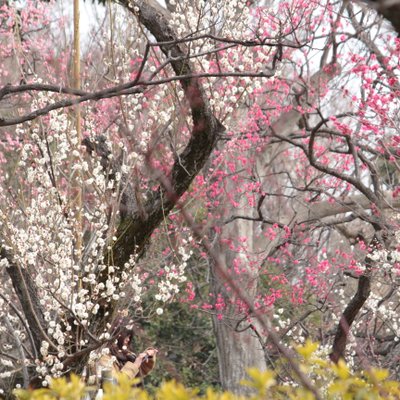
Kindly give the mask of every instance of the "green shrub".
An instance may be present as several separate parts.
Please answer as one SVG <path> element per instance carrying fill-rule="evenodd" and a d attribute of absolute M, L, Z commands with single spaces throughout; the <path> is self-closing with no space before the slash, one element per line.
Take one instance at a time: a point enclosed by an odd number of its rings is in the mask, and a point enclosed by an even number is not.
<path fill-rule="evenodd" d="M 314 399 L 314 395 L 297 382 L 284 382 L 277 380 L 278 373 L 272 370 L 262 371 L 251 368 L 248 372 L 249 378 L 241 383 L 253 389 L 255 393 L 247 397 L 240 397 L 228 392 L 219 392 L 209 386 L 204 394 L 199 394 L 199 389 L 188 388 L 181 384 L 174 381 L 163 383 L 152 395 L 142 389 L 132 386 L 133 381 L 122 375 L 118 376 L 118 385 L 105 384 L 103 400 L 194 400 L 198 399 L 211 400 L 263 400 L 267 399 L 276 400 L 284 399 L 303 400 Z M 316 356 L 317 344 L 308 342 L 304 346 L 298 347 L 299 361 L 302 371 L 315 383 L 315 387 L 323 399 L 363 400 L 400 399 L 400 382 L 388 380 L 388 371 L 374 368 L 353 373 L 343 361 L 336 364 Z M 77 376 L 71 376 L 68 380 L 65 378 L 55 379 L 51 381 L 49 388 L 31 391 L 25 390 L 15 390 L 16 397 L 21 400 L 80 400 L 88 390 L 93 389 L 85 386 Z"/>

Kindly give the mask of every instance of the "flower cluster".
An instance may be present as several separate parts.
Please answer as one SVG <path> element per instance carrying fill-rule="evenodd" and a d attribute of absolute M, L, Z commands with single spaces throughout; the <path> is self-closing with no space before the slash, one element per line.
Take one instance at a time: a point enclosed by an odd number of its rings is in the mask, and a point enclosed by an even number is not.
<path fill-rule="evenodd" d="M 155 296 L 156 301 L 168 302 L 175 294 L 179 293 L 180 289 L 179 284 L 185 282 L 187 279 L 185 274 L 185 270 L 187 266 L 188 261 L 193 254 L 193 250 L 189 250 L 182 246 L 178 247 L 178 253 L 179 263 L 174 263 L 163 268 L 164 272 L 162 281 L 158 283 L 158 292 Z"/>

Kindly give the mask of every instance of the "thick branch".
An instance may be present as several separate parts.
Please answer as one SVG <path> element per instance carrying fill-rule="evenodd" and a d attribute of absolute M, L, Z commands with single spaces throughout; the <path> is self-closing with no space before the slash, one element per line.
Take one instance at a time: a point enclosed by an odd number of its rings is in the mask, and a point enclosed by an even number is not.
<path fill-rule="evenodd" d="M 2 248 L 0 252 L 1 258 L 6 258 L 9 264 L 6 270 L 11 280 L 15 292 L 18 298 L 32 334 L 35 348 L 40 349 L 42 340 L 48 339 L 45 330 L 46 324 L 44 318 L 42 309 L 40 305 L 40 299 L 38 291 L 34 281 L 27 270 L 19 267 L 15 262 L 10 252 Z"/>
<path fill-rule="evenodd" d="M 389 20 L 398 34 L 400 36 L 400 2 L 393 0 L 369 0 L 374 5 L 378 12 L 382 15 L 388 20 Z"/>
<path fill-rule="evenodd" d="M 332 352 L 330 355 L 331 360 L 336 363 L 342 358 L 343 359 L 350 328 L 363 305 L 364 305 L 370 294 L 370 290 L 371 283 L 370 272 L 366 270 L 366 273 L 359 277 L 357 291 L 345 309 L 340 319 L 332 348 Z"/>
<path fill-rule="evenodd" d="M 118 267 L 117 276 L 126 268 L 125 264 L 129 261 L 130 255 L 135 253 L 141 255 L 151 234 L 174 206 L 179 197 L 187 190 L 193 179 L 201 169 L 208 158 L 216 142 L 217 136 L 224 128 L 214 116 L 202 89 L 198 78 L 192 77 L 193 73 L 191 66 L 185 56 L 186 54 L 184 44 L 176 44 L 176 38 L 175 34 L 168 25 L 169 16 L 168 11 L 160 7 L 156 1 L 137 2 L 138 14 L 131 7 L 128 1 L 121 2 L 125 7 L 137 15 L 140 23 L 146 27 L 159 42 L 172 42 L 172 44 L 159 46 L 165 55 L 171 59 L 171 65 L 177 77 L 186 76 L 179 79 L 189 105 L 193 123 L 190 139 L 184 151 L 176 158 L 169 177 L 175 197 L 168 196 L 163 187 L 159 187 L 155 193 L 149 196 L 149 201 L 144 205 L 145 213 L 140 213 L 138 209 L 126 215 L 122 218 L 116 234 L 118 239 L 111 250 L 110 259 L 113 264 Z M 108 320 L 114 312 L 114 305 L 110 303 L 101 304 L 95 323 L 100 330 Z M 104 282 L 109 278 L 108 272 L 104 270 L 99 279 Z"/>
<path fill-rule="evenodd" d="M 115 264 L 122 267 L 129 257 L 135 250 L 135 246 L 139 246 L 139 251 L 156 226 L 161 222 L 164 215 L 170 211 L 179 197 L 186 191 L 195 176 L 200 170 L 209 156 L 214 146 L 218 133 L 222 130 L 222 126 L 213 115 L 211 109 L 200 85 L 198 78 L 187 77 L 179 79 L 190 107 L 193 123 L 191 135 L 187 146 L 175 161 L 170 176 L 176 199 L 165 196 L 164 189 L 160 188 L 154 197 L 145 204 L 147 217 L 145 221 L 136 214 L 130 215 L 122 221 L 118 231 L 118 240 L 113 250 L 113 259 Z M 137 2 L 139 9 L 138 17 L 140 22 L 151 32 L 158 42 L 169 42 L 173 44 L 159 46 L 165 55 L 172 59 L 171 66 L 177 76 L 189 76 L 193 74 L 190 64 L 185 58 L 186 53 L 184 45 L 176 44 L 176 35 L 168 25 L 169 17 L 168 11 L 160 7 L 155 0 Z M 135 12 L 127 1 L 122 2 L 130 11 Z"/>
<path fill-rule="evenodd" d="M 372 262 L 370 255 L 373 251 L 382 246 L 381 242 L 378 238 L 378 232 L 376 232 L 370 244 L 370 250 L 364 261 L 365 265 L 365 272 L 359 277 L 357 290 L 353 297 L 345 309 L 340 319 L 332 348 L 332 352 L 330 355 L 331 360 L 336 363 L 342 358 L 344 358 L 344 354 L 350 329 L 359 312 L 369 297 L 371 289 L 371 274 Z"/>

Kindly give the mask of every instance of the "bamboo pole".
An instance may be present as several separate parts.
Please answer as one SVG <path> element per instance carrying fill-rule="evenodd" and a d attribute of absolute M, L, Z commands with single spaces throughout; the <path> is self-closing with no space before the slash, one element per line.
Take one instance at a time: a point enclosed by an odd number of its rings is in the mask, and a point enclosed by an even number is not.
<path fill-rule="evenodd" d="M 79 0 L 74 0 L 73 13 L 74 32 L 73 41 L 73 85 L 75 89 L 80 89 L 81 85 L 80 73 L 80 7 Z M 76 199 L 75 203 L 76 227 L 76 256 L 79 261 L 82 249 L 82 190 L 80 176 L 78 171 L 78 175 L 75 177 Z M 75 117 L 77 137 L 77 149 L 79 153 L 82 140 L 81 123 L 81 109 L 79 103 L 75 108 Z"/>
<path fill-rule="evenodd" d="M 82 193 L 83 189 L 82 184 L 82 173 L 80 169 L 78 169 L 73 181 L 73 189 L 75 200 L 73 205 L 75 216 L 75 252 L 74 256 L 79 264 L 81 260 L 82 250 L 83 221 L 82 220 Z M 74 27 L 73 44 L 73 87 L 76 89 L 80 89 L 81 85 L 80 72 L 80 11 L 80 0 L 74 0 L 73 7 L 73 23 Z M 78 162 L 80 157 L 82 137 L 81 126 L 81 108 L 79 104 L 75 106 L 75 124 L 77 139 L 76 147 Z M 83 331 L 77 326 L 76 335 L 76 343 L 79 347 L 81 342 Z M 82 265 L 78 277 L 78 291 L 82 289 Z"/>

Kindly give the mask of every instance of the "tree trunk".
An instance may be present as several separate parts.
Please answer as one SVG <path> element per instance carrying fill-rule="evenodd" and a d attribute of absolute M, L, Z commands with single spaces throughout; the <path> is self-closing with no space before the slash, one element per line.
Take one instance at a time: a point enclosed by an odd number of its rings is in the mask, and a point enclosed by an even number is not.
<path fill-rule="evenodd" d="M 242 300 L 235 297 L 226 283 L 224 278 L 218 275 L 218 271 L 212 270 L 211 289 L 217 306 L 213 318 L 213 324 L 217 345 L 217 351 L 219 363 L 219 373 L 222 386 L 224 390 L 228 390 L 238 395 L 249 394 L 250 389 L 240 385 L 240 381 L 249 377 L 246 372 L 248 368 L 254 367 L 260 370 L 266 370 L 266 363 L 262 344 L 250 325 L 253 321 L 249 322 L 246 310 L 240 310 L 238 303 Z M 258 269 L 254 267 L 251 259 L 254 241 L 254 222 L 241 220 L 235 220 L 222 226 L 222 231 L 216 240 L 215 249 L 220 255 L 223 266 L 232 277 L 247 293 L 250 299 L 254 299 L 257 291 L 258 275 Z M 233 250 L 228 244 L 232 239 L 235 240 L 239 237 L 246 237 L 247 252 Z M 245 196 L 241 196 L 239 209 L 248 215 L 254 214 L 255 210 L 249 207 Z M 236 184 L 232 181 L 226 189 L 233 193 Z M 223 210 L 231 216 L 232 210 Z M 238 245 L 234 240 L 233 243 L 234 247 Z"/>
<path fill-rule="evenodd" d="M 254 333 L 251 329 L 247 329 L 241 332 L 236 332 L 234 327 L 235 323 L 227 325 L 226 321 L 220 321 L 214 316 L 213 322 L 217 345 L 217 351 L 219 363 L 219 373 L 221 382 L 223 389 L 231 391 L 238 395 L 243 395 L 248 394 L 249 389 L 241 385 L 239 382 L 247 377 L 246 370 L 252 366 L 260 370 L 266 370 L 266 364 L 263 350 L 260 342 Z"/>

